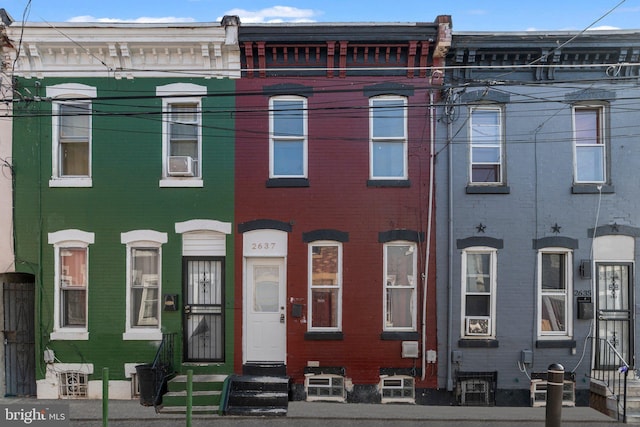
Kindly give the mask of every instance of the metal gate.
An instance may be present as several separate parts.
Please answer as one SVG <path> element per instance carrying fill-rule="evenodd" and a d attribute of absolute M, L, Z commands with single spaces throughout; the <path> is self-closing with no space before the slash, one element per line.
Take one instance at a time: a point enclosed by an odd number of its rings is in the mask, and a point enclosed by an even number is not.
<path fill-rule="evenodd" d="M 224 362 L 224 258 L 218 257 L 184 257 L 183 261 L 184 287 L 184 325 L 183 330 L 184 342 L 184 360 L 194 362 Z"/>
<path fill-rule="evenodd" d="M 34 318 L 34 291 L 35 287 L 33 276 L 26 274 L 12 273 L 0 275 L 3 284 L 4 334 L 6 396 L 36 396 L 35 367 L 35 341 Z"/>
<path fill-rule="evenodd" d="M 597 348 L 595 369 L 617 369 L 619 365 L 609 365 L 617 359 L 610 354 L 614 349 L 630 366 L 634 366 L 633 354 L 632 307 L 633 296 L 632 279 L 632 264 L 597 263 L 597 285 L 598 292 L 597 305 L 597 313 L 596 340 L 601 348 Z M 608 341 L 611 347 L 607 346 L 604 340 Z"/>

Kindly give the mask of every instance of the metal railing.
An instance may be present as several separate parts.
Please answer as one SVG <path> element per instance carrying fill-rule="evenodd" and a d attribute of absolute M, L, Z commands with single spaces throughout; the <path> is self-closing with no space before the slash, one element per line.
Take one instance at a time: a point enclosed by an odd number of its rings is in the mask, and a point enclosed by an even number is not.
<path fill-rule="evenodd" d="M 629 370 L 631 369 L 628 363 L 609 340 L 600 338 L 596 340 L 596 356 L 595 365 L 591 373 L 591 378 L 602 383 L 616 400 L 617 421 L 627 422 L 627 379 Z"/>
<path fill-rule="evenodd" d="M 166 384 L 166 380 L 174 374 L 175 372 L 173 364 L 175 333 L 163 334 L 162 341 L 156 353 L 152 366 L 152 370 L 155 374 L 154 408 L 158 411 L 158 406 L 161 401 L 161 397 L 165 390 Z"/>

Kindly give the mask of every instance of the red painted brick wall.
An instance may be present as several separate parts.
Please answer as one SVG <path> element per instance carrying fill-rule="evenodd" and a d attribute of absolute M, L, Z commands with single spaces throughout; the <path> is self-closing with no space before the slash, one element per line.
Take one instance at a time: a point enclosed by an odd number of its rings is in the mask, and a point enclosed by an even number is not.
<path fill-rule="evenodd" d="M 236 225 L 256 219 L 271 219 L 292 223 L 292 230 L 289 234 L 287 268 L 288 327 L 287 338 L 287 371 L 297 384 L 303 382 L 303 371 L 308 361 L 319 361 L 321 366 L 342 366 L 355 384 L 376 384 L 379 380 L 379 367 L 414 367 L 414 359 L 401 359 L 401 341 L 384 341 L 380 338 L 383 328 L 383 244 L 378 242 L 378 232 L 396 229 L 407 229 L 427 233 L 430 133 L 428 80 L 392 77 L 387 80 L 413 86 L 415 91 L 409 99 L 409 170 L 410 188 L 368 188 L 366 184 L 369 177 L 369 140 L 368 99 L 362 88 L 385 81 L 370 77 L 354 77 L 346 79 L 302 78 L 241 79 L 238 83 L 236 126 Z M 308 97 L 308 166 L 309 188 L 266 188 L 265 183 L 269 176 L 268 98 L 262 89 L 276 84 L 300 84 L 313 88 L 313 95 Z M 343 341 L 310 341 L 303 338 L 309 325 L 305 322 L 308 305 L 308 245 L 302 239 L 302 233 L 320 229 L 335 229 L 349 233 L 349 241 L 343 244 Z M 435 264 L 432 260 L 430 269 L 427 320 L 427 349 L 436 349 L 435 280 Z M 236 257 L 235 331 L 242 331 L 242 234 L 236 233 Z M 418 257 L 418 333 L 422 323 L 422 298 L 426 245 L 421 243 Z M 242 371 L 242 336 L 235 339 L 236 371 Z M 292 302 L 305 305 L 303 319 L 290 317 Z M 425 383 L 418 382 L 416 387 L 436 387 L 436 371 L 431 369 Z M 432 249 L 431 259 L 436 260 Z"/>

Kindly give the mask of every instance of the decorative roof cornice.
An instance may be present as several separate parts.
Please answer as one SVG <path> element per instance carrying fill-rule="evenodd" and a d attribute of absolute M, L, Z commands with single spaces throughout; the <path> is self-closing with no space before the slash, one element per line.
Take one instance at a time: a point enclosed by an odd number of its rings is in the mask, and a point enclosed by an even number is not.
<path fill-rule="evenodd" d="M 7 35 L 15 48 L 4 47 L 4 54 L 12 64 L 19 53 L 13 74 L 27 78 L 63 77 L 113 77 L 117 79 L 141 77 L 175 77 L 240 78 L 237 33 L 239 21 L 236 17 L 225 17 L 221 24 L 130 24 L 58 23 L 51 25 L 36 23 L 14 23 L 7 27 Z"/>

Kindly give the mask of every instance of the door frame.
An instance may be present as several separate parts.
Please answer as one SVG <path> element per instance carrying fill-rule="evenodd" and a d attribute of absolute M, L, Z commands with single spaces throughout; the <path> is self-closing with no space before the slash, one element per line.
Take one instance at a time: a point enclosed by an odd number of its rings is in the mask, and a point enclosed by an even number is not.
<path fill-rule="evenodd" d="M 286 364 L 287 334 L 286 315 L 285 311 L 287 294 L 286 289 L 286 259 L 282 257 L 250 257 L 244 259 L 244 289 L 243 322 L 244 326 L 243 335 L 243 363 L 278 363 Z M 254 275 L 249 273 L 249 268 L 255 263 L 260 264 L 261 261 L 273 265 L 278 265 L 280 268 L 280 279 L 278 299 L 278 311 L 272 313 L 273 317 L 280 317 L 280 322 L 285 324 L 277 332 L 277 340 L 281 342 L 282 347 L 278 351 L 281 356 L 274 360 L 250 358 L 250 350 L 249 339 L 251 335 L 249 329 L 253 322 L 250 322 L 250 318 L 253 314 L 252 299 L 253 291 L 248 288 L 254 284 L 249 282 L 249 277 Z"/>
<path fill-rule="evenodd" d="M 282 263 L 283 267 L 282 272 L 283 285 L 281 293 L 285 327 L 283 333 L 282 361 L 277 361 L 286 365 L 287 361 L 287 327 L 286 312 L 288 291 L 287 286 L 287 262 L 288 240 L 288 232 L 277 229 L 265 228 L 267 229 L 253 229 L 243 233 L 242 287 L 243 296 L 242 327 L 242 360 L 243 364 L 249 363 L 254 361 L 248 359 L 248 315 L 250 308 L 250 303 L 247 290 L 248 285 L 248 260 L 264 258 L 273 259 L 282 259 Z"/>

